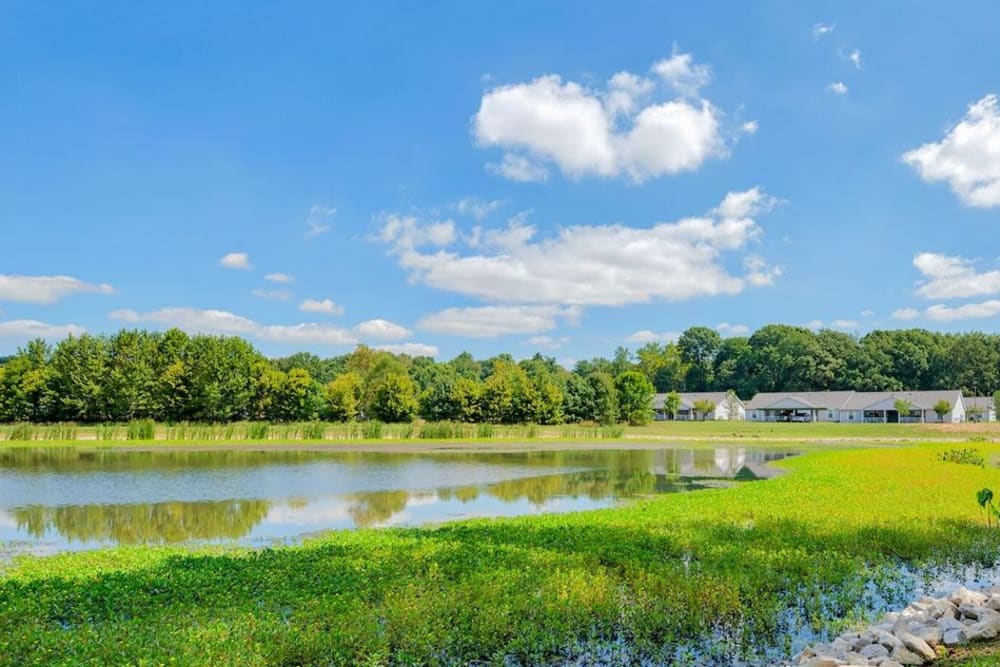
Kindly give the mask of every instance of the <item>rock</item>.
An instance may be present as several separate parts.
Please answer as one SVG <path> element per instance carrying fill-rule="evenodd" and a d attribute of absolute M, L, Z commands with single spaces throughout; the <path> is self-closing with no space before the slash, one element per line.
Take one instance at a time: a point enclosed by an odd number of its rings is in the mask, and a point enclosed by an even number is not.
<path fill-rule="evenodd" d="M 902 665 L 923 665 L 925 661 L 924 658 L 908 649 L 904 647 L 899 647 L 893 651 L 892 658 Z"/>
<path fill-rule="evenodd" d="M 816 656 L 816 657 L 811 658 L 805 664 L 806 667 L 840 667 L 840 663 L 833 658 Z"/>
<path fill-rule="evenodd" d="M 858 652 L 861 655 L 869 659 L 889 656 L 889 650 L 881 644 L 871 644 L 861 648 Z"/>
<path fill-rule="evenodd" d="M 949 601 L 953 604 L 959 607 L 963 605 L 978 606 L 982 606 L 990 599 L 984 594 L 972 591 L 963 586 L 952 593 L 949 597 Z"/>
<path fill-rule="evenodd" d="M 967 643 L 967 638 L 964 629 L 949 629 L 944 632 L 942 642 L 947 647 L 952 647 Z"/>
<path fill-rule="evenodd" d="M 904 644 L 905 648 L 920 656 L 927 661 L 931 661 L 935 659 L 936 655 L 932 648 L 928 644 L 928 643 L 919 637 L 909 632 L 905 632 L 897 634 L 898 639 Z"/>
<path fill-rule="evenodd" d="M 1000 632 L 1000 623 L 996 622 L 992 619 L 986 619 L 967 627 L 964 631 L 967 640 L 971 642 L 982 641 L 995 638 Z"/>
<path fill-rule="evenodd" d="M 943 637 L 943 631 L 935 624 L 933 625 L 926 625 L 912 631 L 913 635 L 921 639 L 929 645 L 932 649 L 940 644 Z"/>
<path fill-rule="evenodd" d="M 1000 611 L 1000 594 L 994 592 L 989 598 L 985 605 L 987 607 L 994 610 Z"/>

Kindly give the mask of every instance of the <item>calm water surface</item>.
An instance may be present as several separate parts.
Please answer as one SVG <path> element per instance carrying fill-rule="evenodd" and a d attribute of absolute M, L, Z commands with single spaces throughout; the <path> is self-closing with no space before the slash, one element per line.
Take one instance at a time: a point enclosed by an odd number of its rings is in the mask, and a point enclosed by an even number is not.
<path fill-rule="evenodd" d="M 767 463 L 794 453 L 780 448 L 737 448 L 695 449 L 674 447 L 657 450 L 606 450 L 467 453 L 402 453 L 239 450 L 128 452 L 110 450 L 48 449 L 0 449 L 0 551 L 44 553 L 114 545 L 198 542 L 232 542 L 257 545 L 290 540 L 318 530 L 397 525 L 417 525 L 469 517 L 504 516 L 603 508 L 634 496 L 696 490 L 718 484 L 718 480 L 749 480 L 770 474 Z"/>

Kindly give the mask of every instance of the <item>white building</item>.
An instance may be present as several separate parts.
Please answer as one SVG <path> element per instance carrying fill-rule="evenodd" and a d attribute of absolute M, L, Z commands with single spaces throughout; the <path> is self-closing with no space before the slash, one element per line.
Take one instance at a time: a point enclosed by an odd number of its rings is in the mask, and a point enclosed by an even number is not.
<path fill-rule="evenodd" d="M 746 406 L 749 421 L 790 421 L 807 422 L 816 421 L 846 423 L 909 423 L 932 422 L 958 423 L 966 420 L 966 401 L 959 390 L 936 391 L 860 392 L 847 391 L 758 393 Z M 936 407 L 946 402 L 950 409 L 940 418 L 936 411 Z M 909 410 L 904 414 L 899 412 L 899 400 L 908 403 Z"/>
<path fill-rule="evenodd" d="M 993 422 L 997 421 L 997 413 L 993 397 L 965 397 L 966 413 L 967 421 L 980 422 Z"/>
<path fill-rule="evenodd" d="M 672 417 L 666 412 L 665 403 L 668 393 L 659 393 L 655 394 L 653 403 L 654 417 L 656 421 L 665 421 L 670 419 L 679 420 L 742 420 L 746 419 L 746 408 L 743 402 L 733 394 L 728 394 L 724 392 L 690 392 L 688 393 L 679 393 L 680 399 L 680 408 Z M 714 410 L 703 416 L 695 410 L 694 404 L 699 401 L 708 401 L 714 404 Z"/>

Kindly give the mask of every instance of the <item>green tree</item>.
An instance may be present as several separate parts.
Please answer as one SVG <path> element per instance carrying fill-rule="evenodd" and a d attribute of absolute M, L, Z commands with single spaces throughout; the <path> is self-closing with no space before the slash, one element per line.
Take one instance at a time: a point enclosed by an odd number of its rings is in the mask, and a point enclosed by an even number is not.
<path fill-rule="evenodd" d="M 615 385 L 619 401 L 619 413 L 630 425 L 643 425 L 652 420 L 652 400 L 655 392 L 652 384 L 646 376 L 637 371 L 626 371 L 615 378 Z"/>
<path fill-rule="evenodd" d="M 705 421 L 708 415 L 714 412 L 716 408 L 716 404 L 712 401 L 708 399 L 698 399 L 693 402 L 692 406 L 696 414 L 700 414 L 701 420 Z"/>
<path fill-rule="evenodd" d="M 722 346 L 722 339 L 718 332 L 707 327 L 699 326 L 689 328 L 679 337 L 677 344 L 681 361 L 688 366 L 685 379 L 685 386 L 688 391 L 705 391 L 711 388 L 713 380 L 715 360 Z"/>
<path fill-rule="evenodd" d="M 607 372 L 594 372 L 586 379 L 591 388 L 592 402 L 589 419 L 603 425 L 609 425 L 617 422 L 620 414 L 620 404 L 614 379 Z"/>
<path fill-rule="evenodd" d="M 333 421 L 347 422 L 357 420 L 362 394 L 362 378 L 355 372 L 346 372 L 324 386 L 324 398 L 327 418 Z"/>
<path fill-rule="evenodd" d="M 381 378 L 375 389 L 371 407 L 371 416 L 382 421 L 392 423 L 405 423 L 412 422 L 418 412 L 418 405 L 416 395 L 416 386 L 412 379 L 406 373 L 392 372 Z"/>
<path fill-rule="evenodd" d="M 483 383 L 476 379 L 472 379 L 462 376 L 454 384 L 451 394 L 451 399 L 456 409 L 456 419 L 463 422 L 472 423 L 482 420 L 484 415 L 482 406 L 484 389 Z"/>
<path fill-rule="evenodd" d="M 912 408 L 912 401 L 900 398 L 894 401 L 894 407 L 898 414 L 899 421 L 903 421 L 906 417 L 907 419 Z"/>
<path fill-rule="evenodd" d="M 939 419 L 939 421 L 943 422 L 944 417 L 951 412 L 952 406 L 950 402 L 946 400 L 939 400 L 933 407 L 933 409 L 937 415 Z"/>
<path fill-rule="evenodd" d="M 666 412 L 670 419 L 674 419 L 679 411 L 681 406 L 682 399 L 680 394 L 675 391 L 671 391 L 665 396 L 664 403 L 664 411 Z"/>

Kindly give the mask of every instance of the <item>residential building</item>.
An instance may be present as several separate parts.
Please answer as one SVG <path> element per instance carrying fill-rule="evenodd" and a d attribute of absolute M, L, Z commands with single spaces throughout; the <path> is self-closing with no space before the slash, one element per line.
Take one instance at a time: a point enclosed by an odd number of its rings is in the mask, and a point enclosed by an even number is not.
<path fill-rule="evenodd" d="M 997 415 L 995 403 L 993 397 L 965 397 L 964 400 L 966 407 L 966 415 L 967 421 L 974 422 L 993 422 L 997 421 Z"/>
<path fill-rule="evenodd" d="M 653 403 L 654 417 L 657 421 L 676 420 L 744 420 L 746 416 L 746 408 L 743 402 L 734 394 L 728 394 L 724 392 L 690 392 L 688 393 L 679 393 L 680 399 L 680 407 L 674 415 L 668 414 L 665 408 L 666 393 L 659 393 L 655 394 Z M 708 401 L 714 404 L 714 409 L 706 415 L 702 415 L 695 410 L 694 404 L 700 401 Z"/>
<path fill-rule="evenodd" d="M 847 423 L 909 423 L 932 422 L 957 423 L 965 421 L 967 404 L 960 390 L 932 391 L 862 392 L 846 391 L 757 393 L 746 405 L 747 419 L 751 421 L 793 421 L 806 422 L 817 421 Z M 900 414 L 899 401 L 905 401 L 910 409 L 904 414 Z M 946 403 L 949 409 L 940 417 L 935 409 Z"/>

